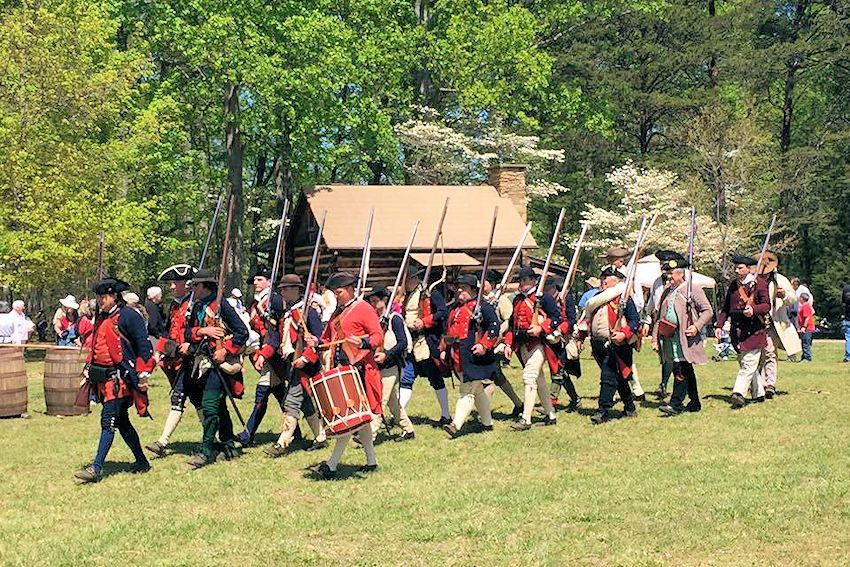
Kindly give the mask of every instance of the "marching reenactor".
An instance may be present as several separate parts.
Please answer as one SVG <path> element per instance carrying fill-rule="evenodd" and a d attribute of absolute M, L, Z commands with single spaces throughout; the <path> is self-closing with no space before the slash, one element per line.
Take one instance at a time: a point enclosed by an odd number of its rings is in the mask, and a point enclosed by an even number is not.
<path fill-rule="evenodd" d="M 775 387 L 778 371 L 776 349 L 783 349 L 790 358 L 802 353 L 802 345 L 794 323 L 789 317 L 787 309 L 797 302 L 797 296 L 788 278 L 778 272 L 778 258 L 776 254 L 770 251 L 766 251 L 759 277 L 767 282 L 771 308 L 768 318 L 767 333 L 767 345 L 764 349 L 759 364 L 759 369 L 763 376 L 766 400 L 775 396 Z M 757 255 L 753 258 L 758 259 Z"/>
<path fill-rule="evenodd" d="M 187 399 L 191 402 L 197 413 L 200 423 L 204 422 L 201 407 L 203 391 L 195 380 L 190 379 L 194 358 L 189 352 L 189 344 L 184 337 L 189 308 L 190 294 L 187 289 L 187 283 L 195 274 L 194 268 L 187 264 L 176 264 L 163 271 L 157 279 L 168 283 L 173 296 L 166 319 L 166 333 L 156 344 L 155 350 L 160 353 L 160 366 L 168 379 L 171 387 L 171 407 L 166 419 L 161 436 L 158 440 L 145 446 L 146 449 L 158 456 L 163 456 L 170 439 L 182 418 Z"/>
<path fill-rule="evenodd" d="M 308 334 L 312 343 L 323 334 L 323 325 L 320 312 L 315 304 L 311 303 L 304 314 L 302 293 L 305 287 L 300 276 L 296 274 L 286 274 L 280 280 L 278 288 L 287 307 L 279 322 L 280 356 L 286 370 L 282 376 L 285 382 L 283 388 L 285 393 L 282 404 L 284 414 L 282 431 L 277 441 L 263 452 L 273 458 L 281 457 L 299 436 L 298 421 L 302 412 L 314 436 L 314 440 L 307 450 L 317 450 L 327 446 L 326 435 L 319 416 L 309 396 L 305 394 L 302 380 L 320 370 L 321 366 L 318 362 L 305 364 L 297 368 L 292 367 L 293 358 L 301 358 Z"/>
<path fill-rule="evenodd" d="M 382 407 L 388 406 L 394 420 L 402 430 L 402 434 L 396 437 L 395 441 L 403 441 L 415 439 L 414 427 L 404 408 L 400 406 L 398 398 L 398 388 L 402 370 L 407 355 L 412 347 L 412 339 L 402 316 L 398 313 L 390 309 L 385 325 L 382 349 L 375 353 L 375 357 L 382 380 Z M 382 316 L 387 309 L 387 304 L 391 299 L 389 290 L 382 286 L 375 286 L 365 297 L 373 307 L 377 315 Z M 383 420 L 383 416 L 382 413 L 373 415 L 371 425 L 372 437 L 374 442 Z"/>
<path fill-rule="evenodd" d="M 426 282 L 420 280 L 421 270 L 410 265 L 405 285 L 406 294 L 403 303 L 403 314 L 413 340 L 411 357 L 414 371 L 412 375 L 403 375 L 400 390 L 400 403 L 405 409 L 412 396 L 413 380 L 418 376 L 426 376 L 434 391 L 441 410 L 440 426 L 450 423 L 448 396 L 444 374 L 437 364 L 440 354 L 439 347 L 448 313 L 446 302 L 440 291 L 433 289 L 428 297 L 424 298 Z M 423 302 L 426 307 L 423 311 Z M 422 300 L 427 299 L 427 303 Z"/>
<path fill-rule="evenodd" d="M 707 363 L 702 336 L 702 328 L 710 322 L 713 315 L 713 310 L 703 290 L 699 287 L 692 287 L 690 305 L 688 301 L 688 286 L 685 269 L 689 267 L 688 261 L 681 254 L 662 262 L 662 270 L 669 275 L 658 304 L 658 313 L 652 329 L 652 348 L 661 354 L 662 364 L 671 365 L 674 379 L 673 390 L 670 402 L 659 407 L 660 411 L 671 416 L 679 414 L 685 411 L 696 412 L 700 411 L 701 407 L 694 365 Z M 686 394 L 689 399 L 688 405 L 683 405 Z"/>
<path fill-rule="evenodd" d="M 375 350 L 383 344 L 383 334 L 378 317 L 372 307 L 366 302 L 357 298 L 355 294 L 356 275 L 344 272 L 337 272 L 328 279 L 326 287 L 334 291 L 338 307 L 326 326 L 319 343 L 330 346 L 330 366 L 350 365 L 357 368 L 361 377 L 372 415 L 382 412 L 382 384 L 381 375 L 374 357 Z M 377 470 L 377 462 L 370 426 L 364 425 L 357 432 L 338 435 L 331 457 L 317 468 L 317 472 L 326 480 L 335 477 L 338 464 L 351 437 L 357 434 L 366 455 L 366 465 L 360 468 L 360 472 L 368 473 Z M 297 367 L 302 367 L 308 362 L 316 362 L 320 359 L 315 341 L 310 340 L 304 354 L 292 364 Z"/>
<path fill-rule="evenodd" d="M 251 355 L 251 362 L 259 376 L 255 394 L 255 402 L 245 428 L 237 437 L 243 446 L 252 444 L 267 410 L 269 398 L 274 396 L 284 411 L 284 401 L 286 390 L 283 374 L 285 370 L 278 352 L 280 341 L 278 322 L 284 310 L 284 303 L 282 297 L 271 289 L 271 269 L 260 263 L 249 278 L 247 284 L 254 287 L 254 298 L 247 311 L 251 330 L 259 336 L 259 346 Z"/>
<path fill-rule="evenodd" d="M 240 356 L 249 334 L 246 326 L 230 303 L 217 297 L 219 282 L 208 270 L 199 270 L 192 280 L 192 288 L 195 302 L 192 308 L 185 332 L 186 341 L 193 346 L 195 359 L 190 379 L 198 380 L 203 386 L 202 404 L 203 422 L 202 452 L 188 462 L 194 468 L 199 468 L 211 463 L 221 454 L 226 460 L 238 457 L 240 453 L 236 447 L 231 418 L 226 404 L 228 397 L 240 398 L 244 392 L 242 380 Z M 219 442 L 214 441 L 218 432 Z"/>
<path fill-rule="evenodd" d="M 557 406 L 558 395 L 563 386 L 569 397 L 570 401 L 566 408 L 566 412 L 576 412 L 580 406 L 581 402 L 570 374 L 578 377 L 582 374 L 577 360 L 569 360 L 567 354 L 567 342 L 576 323 L 575 307 L 571 296 L 567 293 L 565 301 L 560 300 L 560 291 L 564 285 L 564 279 L 557 277 L 553 277 L 548 281 L 544 291 L 554 299 L 560 311 L 560 321 L 556 329 L 545 338 L 556 355 L 557 359 L 549 361 L 552 384 L 550 392 L 551 401 L 553 406 Z"/>
<path fill-rule="evenodd" d="M 745 394 L 752 390 L 754 401 L 763 401 L 765 394 L 763 384 L 759 379 L 758 367 L 762 352 L 767 347 L 767 332 L 764 318 L 770 311 L 771 305 L 767 282 L 751 273 L 751 267 L 757 265 L 757 260 L 747 256 L 736 255 L 731 258 L 735 268 L 736 278 L 729 285 L 717 318 L 715 333 L 717 340 L 720 340 L 723 327 L 728 319 L 730 323 L 730 336 L 733 346 L 737 352 L 740 369 L 736 379 L 731 400 L 732 409 L 742 408 L 746 403 Z"/>
<path fill-rule="evenodd" d="M 486 300 L 490 303 L 496 312 L 500 322 L 499 336 L 503 337 L 507 331 L 510 318 L 513 311 L 513 302 L 510 294 L 502 293 L 496 299 L 495 292 L 496 287 L 501 281 L 503 275 L 491 270 L 483 283 Z M 514 408 L 510 417 L 517 420 L 522 414 L 523 406 L 522 401 L 516 393 L 512 385 L 505 375 L 499 362 L 497 366 L 497 373 L 494 384 L 500 388 L 513 404 Z M 502 355 L 505 347 L 504 343 L 499 342 L 495 349 L 496 354 Z"/>
<path fill-rule="evenodd" d="M 606 253 L 606 259 L 609 266 L 619 271 L 625 275 L 626 264 L 631 254 L 627 249 L 619 246 L 615 246 L 608 249 Z M 636 401 L 645 401 L 645 393 L 639 380 L 636 366 L 633 363 L 628 384 L 633 396 Z M 639 314 L 643 312 L 645 306 L 642 291 L 639 286 L 633 292 L 631 297 Z M 649 330 L 648 326 L 641 329 L 641 337 L 647 335 Z M 637 350 L 640 350 L 638 342 Z"/>
<path fill-rule="evenodd" d="M 519 289 L 513 300 L 513 310 L 504 339 L 506 346 L 504 353 L 505 358 L 509 360 L 516 353 L 520 362 L 523 366 L 524 400 L 522 417 L 512 425 L 513 430 L 521 431 L 530 429 L 532 413 L 534 409 L 535 401 L 539 395 L 544 414 L 543 425 L 556 425 L 556 417 L 543 371 L 543 366 L 547 361 L 556 359 L 556 355 L 545 340 L 545 336 L 553 332 L 560 322 L 560 310 L 552 297 L 544 293 L 537 297 L 537 276 L 530 267 L 522 267 L 518 273 Z"/>
<path fill-rule="evenodd" d="M 668 289 L 667 285 L 670 275 L 670 260 L 679 260 L 684 258 L 681 254 L 668 250 L 659 250 L 654 254 L 659 261 L 661 273 L 659 277 L 654 280 L 650 288 L 649 296 L 645 308 L 645 324 L 649 329 L 648 334 L 651 334 L 653 327 L 658 319 L 661 296 Z M 661 379 L 655 394 L 658 398 L 663 399 L 668 395 L 667 385 L 672 374 L 672 363 L 665 362 L 659 350 L 658 354 L 661 367 Z"/>
<path fill-rule="evenodd" d="M 619 304 L 623 293 L 624 285 L 622 281 L 626 276 L 617 269 L 609 266 L 600 274 L 601 291 L 587 302 L 585 309 L 585 317 L 589 322 L 589 330 L 578 335 L 581 341 L 589 331 L 592 355 L 600 368 L 600 389 L 598 410 L 590 419 L 593 424 L 600 424 L 610 419 L 610 411 L 613 407 L 615 393 L 619 393 L 627 417 L 636 417 L 637 413 L 632 392 L 628 384 L 632 374 L 633 358 L 633 348 L 632 344 L 640 325 L 640 319 L 632 296 L 626 299 L 622 315 Z"/>
<path fill-rule="evenodd" d="M 493 430 L 490 406 L 490 399 L 495 388 L 492 381 L 497 377 L 498 365 L 493 349 L 499 337 L 499 319 L 493 307 L 483 299 L 478 306 L 476 300 L 479 286 L 476 276 L 469 274 L 461 274 L 456 279 L 456 305 L 450 314 L 448 320 L 448 326 L 444 340 L 445 350 L 443 355 L 460 381 L 460 396 L 457 402 L 454 420 L 442 427 L 451 438 L 456 438 L 474 407 L 477 411 L 481 425 L 485 431 Z"/>
<path fill-rule="evenodd" d="M 94 462 L 74 475 L 80 483 L 98 482 L 102 477 L 104 462 L 113 442 L 116 427 L 135 458 L 132 472 L 141 473 L 150 470 L 150 464 L 144 454 L 138 435 L 129 418 L 128 409 L 135 404 L 138 415 L 150 418 L 147 405 L 147 380 L 155 365 L 151 345 L 148 339 L 146 322 L 136 311 L 126 306 L 121 294 L 130 288 L 127 283 L 114 278 L 106 278 L 96 283 L 92 288 L 97 297 L 97 313 L 91 343 L 91 348 L 85 368 L 81 394 L 87 398 L 92 394 L 102 405 L 100 438 Z"/>

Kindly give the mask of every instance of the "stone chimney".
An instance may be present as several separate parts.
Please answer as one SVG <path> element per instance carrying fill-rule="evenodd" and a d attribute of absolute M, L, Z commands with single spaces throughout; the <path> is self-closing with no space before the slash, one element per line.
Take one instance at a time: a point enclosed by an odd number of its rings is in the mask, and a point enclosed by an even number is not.
<path fill-rule="evenodd" d="M 489 184 L 495 187 L 500 196 L 507 198 L 511 201 L 522 219 L 523 223 L 527 223 L 526 165 L 522 164 L 506 164 L 498 163 L 490 166 L 489 171 Z"/>

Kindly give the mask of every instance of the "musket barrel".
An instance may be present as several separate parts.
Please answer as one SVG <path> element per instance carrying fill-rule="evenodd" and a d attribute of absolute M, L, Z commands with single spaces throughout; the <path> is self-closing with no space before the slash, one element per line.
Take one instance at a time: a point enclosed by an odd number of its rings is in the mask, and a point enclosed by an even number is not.
<path fill-rule="evenodd" d="M 434 257 L 438 245 L 447 211 L 449 200 L 448 196 L 445 201 L 444 205 L 434 238 L 425 272 L 422 279 L 423 287 L 427 290 Z"/>
<path fill-rule="evenodd" d="M 497 290 L 497 295 L 501 293 L 501 291 L 508 283 L 510 276 L 522 250 L 523 245 L 527 237 L 531 230 L 532 224 L 529 220 L 526 226 L 515 249 Z"/>
<path fill-rule="evenodd" d="M 561 208 L 557 223 L 552 238 L 544 266 L 536 293 L 539 298 L 545 288 L 545 283 L 547 278 L 552 256 L 557 245 L 564 220 L 565 214 L 565 208 Z"/>
<path fill-rule="evenodd" d="M 276 244 L 272 266 L 271 281 L 273 286 L 276 283 L 278 274 L 279 274 L 281 250 L 284 239 L 287 218 L 290 205 L 288 197 L 285 201 L 280 219 L 280 224 Z"/>

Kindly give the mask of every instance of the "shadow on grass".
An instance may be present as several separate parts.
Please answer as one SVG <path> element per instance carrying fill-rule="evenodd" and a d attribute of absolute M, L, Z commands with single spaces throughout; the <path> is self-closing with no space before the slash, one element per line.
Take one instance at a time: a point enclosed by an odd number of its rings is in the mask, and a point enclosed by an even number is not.
<path fill-rule="evenodd" d="M 338 465 L 335 476 L 330 479 L 324 479 L 318 471 L 320 463 L 304 468 L 303 478 L 319 482 L 336 482 L 350 480 L 358 480 L 366 478 L 370 473 L 362 473 L 359 466 L 349 465 Z"/>

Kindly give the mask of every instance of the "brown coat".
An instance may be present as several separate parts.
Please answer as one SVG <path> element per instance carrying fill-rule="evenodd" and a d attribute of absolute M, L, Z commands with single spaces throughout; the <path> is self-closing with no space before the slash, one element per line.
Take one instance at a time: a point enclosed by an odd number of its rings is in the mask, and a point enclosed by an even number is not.
<path fill-rule="evenodd" d="M 686 337 L 685 332 L 688 320 L 686 308 L 686 297 L 687 289 L 685 282 L 678 287 L 674 308 L 679 324 L 677 330 L 684 355 L 687 361 L 693 364 L 705 364 L 707 361 L 701 331 L 711 320 L 714 313 L 703 289 L 693 286 L 692 291 L 693 313 L 694 319 L 692 323 L 700 332 L 694 337 Z M 658 319 L 663 318 L 669 308 L 669 304 L 675 293 L 671 291 L 664 294 L 659 307 L 658 316 L 653 327 L 653 341 L 659 341 L 658 328 Z"/>

